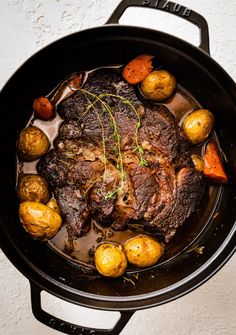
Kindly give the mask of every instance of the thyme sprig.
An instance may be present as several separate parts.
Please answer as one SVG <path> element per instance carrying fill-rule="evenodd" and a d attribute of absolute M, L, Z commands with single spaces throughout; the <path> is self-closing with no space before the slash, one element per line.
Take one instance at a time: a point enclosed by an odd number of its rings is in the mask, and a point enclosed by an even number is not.
<path fill-rule="evenodd" d="M 106 145 L 104 127 L 103 127 L 101 119 L 98 112 L 95 107 L 95 105 L 98 101 L 102 106 L 103 108 L 103 112 L 104 112 L 108 113 L 111 120 L 113 131 L 113 137 L 115 138 L 116 142 L 116 147 L 118 155 L 117 169 L 119 170 L 120 174 L 120 186 L 116 188 L 112 191 L 107 192 L 104 196 L 105 200 L 111 199 L 115 199 L 115 198 L 117 194 L 122 188 L 125 176 L 124 170 L 123 159 L 121 149 L 121 138 L 115 118 L 114 118 L 112 109 L 101 97 L 94 94 L 84 89 L 80 89 L 80 90 L 86 97 L 89 103 L 89 104 L 83 116 L 92 108 L 96 113 L 98 117 L 99 123 L 102 129 L 102 136 L 103 154 L 104 166 L 103 182 L 105 182 L 106 174 L 107 174 L 106 169 L 106 164 L 108 160 L 106 154 L 106 148 L 105 143 Z M 94 98 L 96 100 L 92 101 L 87 97 L 90 96 Z"/>
<path fill-rule="evenodd" d="M 87 95 L 88 91 L 85 93 L 84 91 L 83 94 L 84 94 L 86 98 L 89 103 L 89 106 L 93 106 L 92 107 L 95 112 L 99 122 L 99 124 L 102 130 L 102 142 L 103 158 L 104 170 L 104 174 L 103 174 L 105 177 L 107 170 L 107 164 L 106 149 L 106 145 L 105 132 L 104 127 L 101 120 L 100 116 L 94 105 L 88 97 Z M 88 107 L 86 110 L 87 113 L 88 109 Z"/>
<path fill-rule="evenodd" d="M 86 89 L 80 88 L 79 90 L 84 94 L 89 104 L 86 109 L 86 111 L 82 114 L 81 119 L 92 107 L 95 112 L 102 130 L 102 144 L 103 152 L 104 168 L 103 181 L 104 183 L 107 171 L 107 164 L 108 160 L 106 154 L 106 145 L 105 132 L 100 115 L 95 106 L 96 103 L 100 103 L 102 106 L 102 111 L 108 113 L 111 120 L 111 127 L 113 131 L 113 136 L 116 142 L 115 151 L 118 157 L 117 168 L 120 173 L 120 185 L 113 190 L 108 192 L 104 195 L 105 200 L 111 199 L 115 199 L 117 195 L 122 189 L 125 177 L 125 174 L 123 160 L 121 149 L 121 138 L 116 121 L 114 117 L 112 109 L 110 105 L 104 101 L 104 98 L 109 97 L 113 97 L 121 100 L 123 104 L 129 105 L 135 114 L 137 119 L 134 129 L 134 139 L 136 147 L 132 152 L 138 152 L 140 157 L 139 164 L 141 166 L 147 166 L 148 162 L 143 158 L 144 152 L 142 147 L 139 142 L 138 132 L 141 125 L 141 119 L 139 114 L 132 102 L 126 98 L 116 94 L 108 93 L 103 93 L 99 95 L 92 93 Z M 93 102 L 89 97 L 94 98 Z"/>
<path fill-rule="evenodd" d="M 116 199 L 117 194 L 121 189 L 121 187 L 117 187 L 112 191 L 107 192 L 104 198 L 106 199 L 104 200 L 115 199 Z"/>
<path fill-rule="evenodd" d="M 142 147 L 139 142 L 138 133 L 139 129 L 141 126 L 141 119 L 139 114 L 137 110 L 130 100 L 129 100 L 126 98 L 116 94 L 108 93 L 103 93 L 99 95 L 99 97 L 100 99 L 104 97 L 112 97 L 120 99 L 124 104 L 129 105 L 135 114 L 137 119 L 137 121 L 135 125 L 135 131 L 134 138 L 136 146 L 134 150 L 134 152 L 138 152 L 140 156 L 140 160 L 139 165 L 142 166 L 147 166 L 148 164 L 146 160 L 144 159 L 143 154 L 144 156 L 144 151 Z"/>
<path fill-rule="evenodd" d="M 148 166 L 148 163 L 143 157 L 142 155 L 139 162 L 140 167 L 141 166 Z"/>

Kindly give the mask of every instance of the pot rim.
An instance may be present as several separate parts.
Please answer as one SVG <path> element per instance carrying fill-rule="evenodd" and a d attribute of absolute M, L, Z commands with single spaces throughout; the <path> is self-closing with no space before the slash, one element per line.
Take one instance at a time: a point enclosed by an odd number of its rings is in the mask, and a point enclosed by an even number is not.
<path fill-rule="evenodd" d="M 62 42 L 67 39 L 76 37 L 79 35 L 96 32 L 99 33 L 99 30 L 110 30 L 110 28 L 120 29 L 120 30 L 124 29 L 135 30 L 140 30 L 144 32 L 157 34 L 165 38 L 169 38 L 178 42 L 185 44 L 189 49 L 193 49 L 194 51 L 199 53 L 211 61 L 213 65 L 218 67 L 218 71 L 221 70 L 224 75 L 227 76 L 227 80 L 230 80 L 232 85 L 235 86 L 234 98 L 236 99 L 236 83 L 234 80 L 218 62 L 211 57 L 210 53 L 208 53 L 204 50 L 197 46 L 190 43 L 181 38 L 162 31 L 150 28 L 134 25 L 122 25 L 118 23 L 108 23 L 110 24 L 105 23 L 104 25 L 94 27 L 81 30 L 64 36 L 51 42 L 35 52 L 15 69 L 7 80 L 3 87 L 0 90 L 0 95 L 7 85 L 12 79 L 19 70 L 29 61 L 35 56 L 45 51 L 49 48 L 57 44 Z M 181 53 L 184 51 L 178 49 L 178 52 Z M 160 44 L 164 44 L 164 42 L 160 42 Z M 186 57 L 188 54 L 184 53 Z M 165 46 L 169 46 L 167 43 Z"/>

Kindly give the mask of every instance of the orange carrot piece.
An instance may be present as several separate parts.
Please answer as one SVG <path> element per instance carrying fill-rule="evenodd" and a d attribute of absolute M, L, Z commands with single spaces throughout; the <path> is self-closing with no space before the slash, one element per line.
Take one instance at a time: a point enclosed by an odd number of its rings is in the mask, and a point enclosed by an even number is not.
<path fill-rule="evenodd" d="M 43 120 L 48 120 L 54 116 L 55 115 L 54 111 L 55 112 L 54 106 L 50 100 L 46 97 L 42 96 L 34 100 L 33 107 L 34 110 L 37 117 Z"/>
<path fill-rule="evenodd" d="M 207 144 L 205 153 L 204 158 L 204 167 L 203 171 L 204 175 L 214 182 L 219 183 L 227 183 L 228 179 L 228 178 L 225 172 L 221 158 L 216 141 L 212 141 Z"/>
<path fill-rule="evenodd" d="M 122 72 L 123 77 L 128 83 L 133 85 L 142 82 L 147 75 L 151 72 L 153 68 L 152 63 L 153 56 L 145 54 L 138 56 L 129 62 L 124 68 Z"/>

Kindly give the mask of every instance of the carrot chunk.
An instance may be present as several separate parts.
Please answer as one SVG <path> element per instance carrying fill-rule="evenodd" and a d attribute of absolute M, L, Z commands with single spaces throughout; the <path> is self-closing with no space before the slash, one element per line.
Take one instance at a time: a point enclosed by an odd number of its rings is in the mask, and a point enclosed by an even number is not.
<path fill-rule="evenodd" d="M 153 56 L 145 54 L 138 56 L 129 62 L 124 68 L 122 72 L 123 77 L 128 83 L 133 85 L 142 82 L 147 75 L 151 72 L 153 68 L 152 63 Z"/>
<path fill-rule="evenodd" d="M 50 100 L 46 97 L 42 96 L 34 100 L 33 107 L 34 110 L 37 117 L 43 120 L 48 120 L 54 116 L 55 115 L 55 111 L 54 106 Z"/>
<path fill-rule="evenodd" d="M 204 167 L 203 172 L 205 176 L 214 182 L 219 183 L 227 183 L 228 179 L 228 178 L 225 172 L 221 158 L 218 148 L 217 144 L 215 141 L 211 141 L 207 144 L 204 159 Z"/>

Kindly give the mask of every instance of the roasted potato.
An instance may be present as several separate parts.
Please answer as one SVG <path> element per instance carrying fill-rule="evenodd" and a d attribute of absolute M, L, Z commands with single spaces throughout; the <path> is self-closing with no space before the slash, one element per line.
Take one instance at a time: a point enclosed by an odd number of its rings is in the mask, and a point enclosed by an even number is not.
<path fill-rule="evenodd" d="M 201 172 L 202 170 L 203 172 L 204 164 L 203 159 L 198 155 L 192 155 L 191 158 L 193 163 L 196 170 Z"/>
<path fill-rule="evenodd" d="M 168 71 L 162 70 L 152 71 L 149 75 L 147 75 L 141 84 L 141 91 L 144 96 L 148 99 L 158 102 L 161 102 L 166 100 L 170 98 L 173 94 L 176 88 L 176 80 L 174 76 L 170 73 Z"/>
<path fill-rule="evenodd" d="M 47 240 L 52 238 L 57 233 L 60 228 L 62 221 L 61 216 L 52 209 L 45 205 L 37 202 L 27 202 L 20 203 L 19 214 L 20 220 L 24 228 L 33 238 L 41 240 Z"/>
<path fill-rule="evenodd" d="M 26 201 L 46 203 L 50 198 L 50 194 L 47 182 L 44 178 L 39 175 L 33 174 L 27 174 L 20 177 L 17 187 L 17 193 L 20 200 L 22 202 Z"/>
<path fill-rule="evenodd" d="M 95 252 L 95 264 L 98 271 L 98 272 L 104 276 L 111 277 L 118 277 L 123 275 L 127 267 L 127 260 L 125 254 L 121 245 L 108 243 L 105 243 L 98 246 Z"/>
<path fill-rule="evenodd" d="M 47 202 L 47 203 L 46 205 L 55 211 L 59 214 L 61 214 L 61 212 L 57 202 L 56 199 L 52 198 Z"/>
<path fill-rule="evenodd" d="M 42 130 L 35 126 L 29 126 L 25 128 L 21 131 L 21 132 L 17 142 L 17 146 L 19 157 L 26 161 L 31 161 L 35 160 L 45 154 L 49 149 L 50 145 L 49 140 L 45 133 Z"/>
<path fill-rule="evenodd" d="M 192 112 L 184 119 L 182 126 L 182 128 L 185 134 L 189 140 L 192 144 L 198 144 L 206 140 L 212 131 L 214 124 L 214 117 L 212 113 L 208 110 L 204 109 L 200 109 Z"/>
<path fill-rule="evenodd" d="M 146 267 L 154 265 L 163 254 L 164 250 L 164 247 L 159 243 L 152 238 L 146 235 L 140 235 L 138 236 L 127 240 L 124 246 L 124 250 L 129 263 L 130 263 L 138 267 Z"/>

